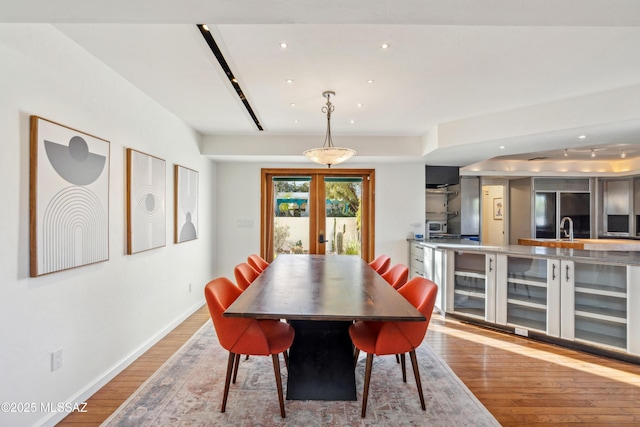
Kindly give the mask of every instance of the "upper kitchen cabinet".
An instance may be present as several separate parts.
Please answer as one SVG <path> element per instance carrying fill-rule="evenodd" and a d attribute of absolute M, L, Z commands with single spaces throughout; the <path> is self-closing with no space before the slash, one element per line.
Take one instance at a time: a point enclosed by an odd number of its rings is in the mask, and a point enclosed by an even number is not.
<path fill-rule="evenodd" d="M 634 236 L 640 236 L 640 177 L 636 177 L 633 182 L 634 196 L 634 216 L 632 217 L 635 222 L 633 229 L 635 231 Z"/>
<path fill-rule="evenodd" d="M 635 195 L 640 189 L 640 178 L 625 178 L 623 179 L 600 179 L 598 185 L 598 193 L 600 197 L 598 208 L 602 214 L 598 220 L 597 226 L 599 231 L 598 235 L 605 237 L 626 237 L 638 235 L 637 216 L 640 212 L 640 195 Z"/>
<path fill-rule="evenodd" d="M 633 182 L 630 178 L 617 180 L 605 180 L 602 182 L 603 194 L 602 199 L 603 205 L 602 228 L 602 235 L 607 236 L 630 236 L 631 210 L 633 203 L 633 194 L 632 190 Z"/>

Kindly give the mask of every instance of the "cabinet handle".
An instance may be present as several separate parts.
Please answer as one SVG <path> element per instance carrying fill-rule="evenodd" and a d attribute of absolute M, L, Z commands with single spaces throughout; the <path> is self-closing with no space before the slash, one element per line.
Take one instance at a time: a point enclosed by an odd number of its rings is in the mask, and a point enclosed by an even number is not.
<path fill-rule="evenodd" d="M 556 265 L 554 262 L 552 265 L 552 280 L 555 280 L 556 278 Z"/>
<path fill-rule="evenodd" d="M 424 261 L 418 258 L 416 258 L 413 260 L 420 262 L 424 262 Z"/>
<path fill-rule="evenodd" d="M 570 280 L 569 273 L 569 269 L 570 271 L 569 265 L 566 265 L 566 280 L 567 282 Z"/>
<path fill-rule="evenodd" d="M 493 259 L 491 258 L 489 258 L 489 272 L 492 272 L 492 265 Z"/>

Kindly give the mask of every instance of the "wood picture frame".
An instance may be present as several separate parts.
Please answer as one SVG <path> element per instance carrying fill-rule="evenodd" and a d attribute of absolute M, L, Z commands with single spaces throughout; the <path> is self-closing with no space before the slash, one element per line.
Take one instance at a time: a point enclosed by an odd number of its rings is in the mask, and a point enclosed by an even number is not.
<path fill-rule="evenodd" d="M 166 162 L 162 159 L 127 147 L 126 152 L 126 205 L 127 227 L 127 254 L 132 254 L 165 246 L 166 242 Z"/>
<path fill-rule="evenodd" d="M 196 239 L 198 238 L 198 231 L 199 177 L 198 171 L 193 170 L 177 164 L 174 167 L 174 243 L 180 243 Z"/>
<path fill-rule="evenodd" d="M 494 198 L 493 201 L 493 219 L 496 220 L 502 220 L 503 218 L 503 212 L 504 208 L 503 203 L 503 199 L 501 198 Z"/>
<path fill-rule="evenodd" d="M 38 116 L 30 116 L 30 218 L 30 276 L 33 277 L 109 260 L 109 188 L 110 142 L 103 139 Z"/>

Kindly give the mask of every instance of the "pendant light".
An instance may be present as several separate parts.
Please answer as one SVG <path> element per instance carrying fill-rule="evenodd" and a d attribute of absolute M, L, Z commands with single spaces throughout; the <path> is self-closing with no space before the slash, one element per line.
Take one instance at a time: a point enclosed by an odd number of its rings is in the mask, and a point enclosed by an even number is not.
<path fill-rule="evenodd" d="M 326 91 L 321 94 L 327 99 L 326 105 L 322 107 L 321 111 L 327 115 L 327 130 L 324 143 L 321 148 L 315 148 L 307 150 L 303 153 L 308 159 L 316 163 L 329 166 L 329 168 L 333 165 L 341 163 L 352 157 L 356 153 L 352 149 L 340 147 L 335 147 L 333 144 L 330 125 L 331 115 L 334 110 L 334 106 L 330 101 L 330 96 L 335 96 L 335 92 L 331 91 Z"/>

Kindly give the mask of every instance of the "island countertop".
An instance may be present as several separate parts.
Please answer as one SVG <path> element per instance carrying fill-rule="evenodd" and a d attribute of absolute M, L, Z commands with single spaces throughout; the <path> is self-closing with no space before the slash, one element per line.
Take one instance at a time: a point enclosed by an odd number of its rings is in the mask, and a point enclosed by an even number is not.
<path fill-rule="evenodd" d="M 458 241 L 435 239 L 429 240 L 411 240 L 411 242 L 419 244 L 428 247 L 439 249 L 446 249 L 458 251 L 466 251 L 488 253 L 496 253 L 517 256 L 528 256 L 544 258 L 562 259 L 578 261 L 594 261 L 607 263 L 631 265 L 640 265 L 640 251 L 600 250 L 593 250 L 537 246 L 511 245 L 500 246 L 484 245 L 462 240 Z"/>

